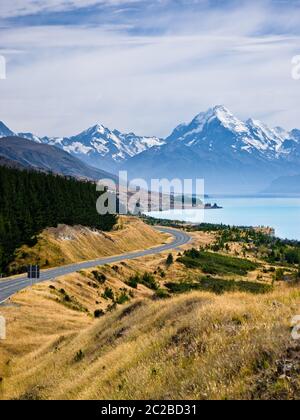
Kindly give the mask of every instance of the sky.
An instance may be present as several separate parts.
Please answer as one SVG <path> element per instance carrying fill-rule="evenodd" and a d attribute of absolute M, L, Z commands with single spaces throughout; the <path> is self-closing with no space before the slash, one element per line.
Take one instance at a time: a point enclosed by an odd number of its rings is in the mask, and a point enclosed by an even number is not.
<path fill-rule="evenodd" d="M 74 135 L 97 123 L 126 132 L 165 137 L 180 123 L 189 121 L 197 114 L 217 104 L 223 104 L 241 119 L 256 118 L 272 126 L 281 126 L 287 129 L 299 128 L 300 81 L 292 78 L 292 57 L 300 54 L 300 1 L 284 0 L 86 0 L 0 0 L 0 55 L 6 59 L 6 80 L 0 80 L 0 119 L 16 132 L 33 132 L 38 135 L 59 136 Z"/>

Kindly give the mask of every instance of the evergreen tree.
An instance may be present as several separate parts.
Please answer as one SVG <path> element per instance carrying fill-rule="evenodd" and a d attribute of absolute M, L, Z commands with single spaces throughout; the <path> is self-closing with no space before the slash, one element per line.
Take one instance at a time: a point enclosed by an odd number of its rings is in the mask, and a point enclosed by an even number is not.
<path fill-rule="evenodd" d="M 6 274 L 15 274 L 8 272 L 8 265 L 13 259 L 15 250 L 24 244 L 33 245 L 36 237 L 45 227 L 55 227 L 59 224 L 75 225 L 79 224 L 107 231 L 111 230 L 116 222 L 116 215 L 100 216 L 96 210 L 96 201 L 101 193 L 96 191 L 96 187 L 94 183 L 86 181 L 82 181 L 57 175 L 31 171 L 21 171 L 0 166 L 0 272 Z"/>

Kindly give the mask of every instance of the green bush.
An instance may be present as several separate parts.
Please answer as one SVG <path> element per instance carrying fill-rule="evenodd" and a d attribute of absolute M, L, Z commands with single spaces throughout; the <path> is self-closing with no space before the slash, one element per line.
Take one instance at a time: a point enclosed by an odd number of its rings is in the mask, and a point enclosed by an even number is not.
<path fill-rule="evenodd" d="M 99 318 L 103 316 L 105 314 L 103 310 L 102 309 L 98 309 L 94 311 L 94 316 L 95 318 Z"/>
<path fill-rule="evenodd" d="M 126 282 L 127 285 L 132 288 L 137 289 L 139 283 L 141 283 L 141 279 L 139 275 L 136 274 L 135 276 L 131 276 Z"/>
<path fill-rule="evenodd" d="M 284 275 L 285 273 L 283 269 L 281 268 L 277 269 L 276 270 L 274 276 L 275 281 L 283 281 L 284 279 Z"/>
<path fill-rule="evenodd" d="M 112 289 L 107 287 L 106 286 L 104 293 L 102 295 L 103 298 L 107 300 L 108 299 L 114 300 L 114 293 Z"/>
<path fill-rule="evenodd" d="M 142 278 L 141 279 L 141 284 L 142 284 L 147 287 L 153 290 L 158 290 L 159 286 L 156 281 L 153 275 L 150 273 L 145 272 Z"/>
<path fill-rule="evenodd" d="M 195 269 L 197 268 L 202 269 L 203 272 L 207 274 L 218 275 L 232 275 L 232 274 L 244 276 L 250 271 L 254 270 L 259 266 L 258 264 L 248 260 L 215 253 L 199 251 L 195 249 L 193 249 L 185 252 L 183 257 L 178 258 L 178 262 L 183 264 L 188 268 Z"/>
<path fill-rule="evenodd" d="M 127 293 L 127 291 L 122 291 L 120 295 L 118 295 L 115 301 L 117 304 L 121 305 L 127 303 L 130 299 Z"/>
<path fill-rule="evenodd" d="M 145 272 L 142 276 L 138 274 L 135 275 L 130 277 L 126 284 L 131 287 L 136 289 L 139 283 L 153 290 L 158 290 L 159 286 L 155 279 L 154 275 L 150 273 Z"/>
<path fill-rule="evenodd" d="M 155 293 L 154 298 L 157 299 L 163 299 L 170 298 L 170 295 L 167 290 L 163 289 L 158 289 Z"/>
<path fill-rule="evenodd" d="M 96 281 L 100 283 L 100 284 L 104 284 L 107 279 L 107 278 L 103 273 L 96 271 L 92 271 L 92 274 Z"/>
<path fill-rule="evenodd" d="M 193 290 L 206 291 L 212 292 L 216 294 L 222 294 L 226 292 L 246 292 L 254 294 L 262 294 L 270 292 L 274 289 L 271 285 L 246 281 L 242 281 L 226 280 L 215 278 L 208 277 L 204 277 L 199 279 L 198 283 L 190 282 L 172 283 L 172 282 L 165 284 L 169 291 L 176 294 L 185 293 Z"/>
<path fill-rule="evenodd" d="M 76 354 L 74 358 L 74 361 L 77 363 L 81 361 L 85 356 L 83 351 L 81 350 L 79 350 Z"/>
<path fill-rule="evenodd" d="M 166 263 L 167 266 L 171 266 L 174 262 L 174 259 L 172 254 L 169 254 L 167 258 Z"/>

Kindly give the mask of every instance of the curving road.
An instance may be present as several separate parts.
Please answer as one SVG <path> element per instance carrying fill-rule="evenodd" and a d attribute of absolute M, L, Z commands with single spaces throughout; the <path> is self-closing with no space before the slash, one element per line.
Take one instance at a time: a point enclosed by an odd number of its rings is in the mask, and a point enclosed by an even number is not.
<path fill-rule="evenodd" d="M 157 228 L 160 232 L 169 234 L 174 237 L 174 242 L 157 247 L 142 251 L 140 251 L 124 254 L 117 256 L 108 257 L 96 260 L 78 263 L 51 269 L 41 271 L 41 276 L 37 283 L 39 283 L 53 279 L 57 277 L 73 273 L 83 269 L 88 269 L 97 266 L 101 266 L 126 260 L 132 260 L 141 257 L 158 254 L 162 252 L 175 249 L 190 242 L 191 238 L 184 232 L 169 228 L 162 228 Z M 25 276 L 23 276 L 16 279 L 10 279 L 8 278 L 0 282 L 0 304 L 6 301 L 10 297 L 19 291 L 32 285 L 32 281 Z"/>

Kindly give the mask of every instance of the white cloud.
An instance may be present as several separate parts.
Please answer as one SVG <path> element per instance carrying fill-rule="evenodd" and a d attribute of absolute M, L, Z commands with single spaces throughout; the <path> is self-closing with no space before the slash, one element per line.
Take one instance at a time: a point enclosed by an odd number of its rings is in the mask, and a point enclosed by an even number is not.
<path fill-rule="evenodd" d="M 242 117 L 262 118 L 268 123 L 292 128 L 298 124 L 300 84 L 291 78 L 291 57 L 299 53 L 300 38 L 297 34 L 285 33 L 261 34 L 261 28 L 277 20 L 267 7 L 251 5 L 231 10 L 199 10 L 199 13 L 183 11 L 180 19 L 177 12 L 170 10 L 168 14 L 157 15 L 155 20 L 149 14 L 141 16 L 137 28 L 135 22 L 118 20 L 114 25 L 88 26 L 49 26 L 10 28 L 1 31 L 2 54 L 7 54 L 8 62 L 7 80 L 0 83 L 0 120 L 4 120 L 13 130 L 26 131 L 33 130 L 42 135 L 69 135 L 98 122 L 114 128 L 152 135 L 167 135 L 177 123 L 190 119 L 197 113 L 217 103 L 223 103 Z M 152 27 L 161 28 L 157 35 L 140 34 Z M 125 30 L 129 26 L 141 30 L 132 33 Z M 287 26 L 287 15 L 283 16 L 282 26 Z"/>
<path fill-rule="evenodd" d="M 139 2 L 142 0 L 67 0 L 25 0 L 1 0 L 0 7 L 0 16 L 3 18 L 7 18 L 19 16 L 23 16 L 47 12 L 55 12 L 68 11 L 81 8 L 98 5 L 112 6 L 116 6 L 133 3 Z"/>

